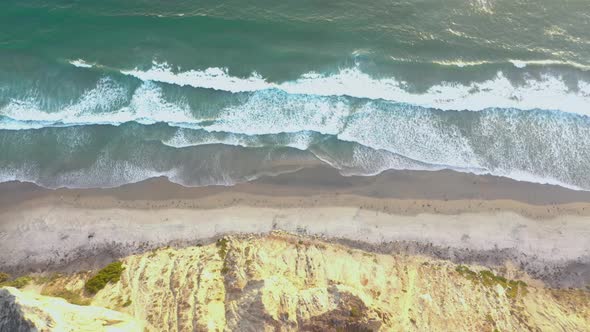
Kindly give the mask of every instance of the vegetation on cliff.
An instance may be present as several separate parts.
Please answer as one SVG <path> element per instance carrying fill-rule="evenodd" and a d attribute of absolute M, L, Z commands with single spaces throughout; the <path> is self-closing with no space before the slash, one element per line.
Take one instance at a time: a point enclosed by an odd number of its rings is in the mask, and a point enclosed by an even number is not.
<path fill-rule="evenodd" d="M 96 275 L 89 279 L 84 286 L 85 290 L 92 294 L 96 293 L 102 289 L 110 282 L 118 282 L 123 271 L 124 270 L 123 263 L 119 261 L 117 261 L 107 265 L 102 269 L 98 271 Z"/>
<path fill-rule="evenodd" d="M 526 295 L 527 291 L 527 284 L 520 280 L 509 280 L 488 270 L 483 270 L 478 273 L 469 269 L 469 268 L 463 265 L 459 265 L 455 269 L 459 274 L 477 284 L 480 284 L 487 287 L 492 287 L 499 285 L 505 290 L 505 294 L 508 298 L 512 299 L 516 298 L 518 294 Z"/>
<path fill-rule="evenodd" d="M 7 287 L 22 288 L 26 286 L 33 280 L 31 277 L 27 276 L 22 276 L 12 280 L 8 280 L 11 278 L 6 274 L 5 274 L 3 282 L 0 282 L 0 287 L 4 287 L 5 286 Z"/>
<path fill-rule="evenodd" d="M 48 291 L 44 291 L 43 294 L 44 295 L 62 298 L 68 302 L 72 304 L 81 305 L 85 306 L 91 304 L 91 299 L 83 297 L 79 292 L 73 291 L 66 289 L 57 289 L 59 290 Z"/>

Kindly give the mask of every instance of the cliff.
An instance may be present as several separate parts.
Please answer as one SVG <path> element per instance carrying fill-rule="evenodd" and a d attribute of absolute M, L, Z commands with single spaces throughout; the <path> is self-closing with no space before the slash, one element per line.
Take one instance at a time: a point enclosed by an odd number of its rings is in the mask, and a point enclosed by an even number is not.
<path fill-rule="evenodd" d="M 590 296 L 587 291 L 549 289 L 515 269 L 503 268 L 498 271 L 488 271 L 478 266 L 462 266 L 446 261 L 417 256 L 385 255 L 367 252 L 327 242 L 280 233 L 266 236 L 230 236 L 209 245 L 178 249 L 164 248 L 122 259 L 124 269 L 118 281 L 110 284 L 93 296 L 84 291 L 84 283 L 92 274 L 85 273 L 41 280 L 35 289 L 47 295 L 76 294 L 76 302 L 90 301 L 92 307 L 70 305 L 61 300 L 55 300 L 64 311 L 78 312 L 83 309 L 102 307 L 104 312 L 82 316 L 95 321 L 116 313 L 128 318 L 118 320 L 138 325 L 130 317 L 145 323 L 148 331 L 340 331 L 495 331 L 587 331 L 590 324 Z M 38 299 L 37 310 L 48 311 L 49 305 Z M 17 299 L 25 294 L 10 290 Z"/>
<path fill-rule="evenodd" d="M 71 304 L 60 298 L 44 296 L 30 292 L 22 292 L 17 289 L 7 287 L 0 290 L 0 331 L 22 332 L 39 331 L 74 331 L 83 332 L 106 331 L 141 331 L 145 328 L 143 322 L 123 313 L 95 306 L 81 306 Z"/>

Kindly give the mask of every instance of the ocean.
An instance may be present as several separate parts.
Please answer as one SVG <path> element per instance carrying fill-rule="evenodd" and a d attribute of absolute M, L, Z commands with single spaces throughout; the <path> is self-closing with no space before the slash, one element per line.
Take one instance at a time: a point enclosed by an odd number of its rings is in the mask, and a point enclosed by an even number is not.
<path fill-rule="evenodd" d="M 48 188 L 69 187 L 76 188 L 113 187 L 161 176 L 186 186 L 231 185 L 266 176 L 322 166 L 335 168 L 344 175 L 372 176 L 388 170 L 449 170 L 501 176 L 523 181 L 553 184 L 579 190 L 590 190 L 590 3 L 586 0 L 373 0 L 367 1 L 303 0 L 299 1 L 75 0 L 3 0 L 0 4 L 0 181 L 29 181 Z"/>

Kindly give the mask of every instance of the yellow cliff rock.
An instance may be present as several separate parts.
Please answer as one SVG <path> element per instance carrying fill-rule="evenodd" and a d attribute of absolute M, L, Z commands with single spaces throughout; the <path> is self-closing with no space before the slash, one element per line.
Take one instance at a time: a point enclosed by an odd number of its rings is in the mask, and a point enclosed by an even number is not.
<path fill-rule="evenodd" d="M 528 331 L 588 331 L 590 324 L 590 294 L 581 290 L 556 290 L 545 288 L 539 283 L 505 279 L 492 272 L 476 266 L 459 266 L 447 261 L 415 256 L 374 254 L 336 244 L 280 233 L 265 236 L 229 236 L 209 245 L 177 249 L 165 248 L 123 259 L 124 270 L 118 282 L 109 284 L 90 299 L 92 305 L 117 310 L 144 322 L 148 331 Z M 70 291 L 82 293 L 82 284 L 89 274 L 79 274 L 56 279 L 43 286 L 46 292 L 60 285 Z"/>
<path fill-rule="evenodd" d="M 64 299 L 44 296 L 30 292 L 23 292 L 15 288 L 7 287 L 0 290 L 0 331 L 66 331 L 87 332 L 144 331 L 144 323 L 126 314 L 96 306 L 81 306 L 68 303 Z"/>

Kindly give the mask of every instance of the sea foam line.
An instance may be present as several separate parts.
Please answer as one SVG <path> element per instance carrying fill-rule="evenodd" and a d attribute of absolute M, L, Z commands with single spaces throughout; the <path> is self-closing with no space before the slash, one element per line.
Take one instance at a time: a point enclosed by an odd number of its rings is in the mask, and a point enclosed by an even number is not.
<path fill-rule="evenodd" d="M 421 93 L 410 92 L 405 88 L 406 82 L 400 81 L 393 77 L 387 78 L 374 78 L 355 67 L 342 69 L 333 74 L 307 73 L 295 80 L 279 83 L 270 82 L 255 72 L 246 78 L 231 76 L 225 68 L 209 68 L 201 70 L 175 71 L 168 63 L 154 63 L 149 70 L 119 70 L 122 74 L 135 77 L 141 80 L 159 82 L 181 86 L 212 89 L 234 93 L 249 92 L 272 89 L 277 89 L 292 94 L 327 96 L 348 96 L 358 98 L 393 101 L 444 110 L 464 110 L 479 111 L 488 108 L 515 108 L 525 110 L 538 109 L 555 110 L 586 115 L 590 115 L 590 82 L 579 81 L 577 91 L 572 91 L 562 78 L 546 74 L 539 79 L 529 79 L 523 84 L 514 84 L 501 71 L 494 77 L 485 81 L 472 83 L 467 85 L 455 82 L 442 82 Z M 521 67 L 532 62 L 518 62 L 514 59 L 514 64 Z M 78 66 L 88 66 L 86 62 L 76 62 Z"/>
<path fill-rule="evenodd" d="M 92 68 L 94 65 L 87 62 L 81 59 L 76 59 L 78 60 L 70 60 L 69 63 L 77 67 L 82 68 Z"/>
<path fill-rule="evenodd" d="M 577 62 L 556 60 L 533 60 L 511 59 L 504 61 L 476 60 L 466 60 L 462 59 L 446 60 L 438 60 L 430 62 L 411 59 L 400 58 L 391 56 L 391 59 L 396 62 L 403 63 L 419 64 L 422 65 L 434 64 L 442 66 L 446 66 L 462 68 L 467 67 L 473 67 L 487 65 L 500 65 L 511 64 L 515 67 L 520 69 L 525 68 L 530 65 L 533 66 L 562 66 L 575 68 L 584 71 L 590 71 L 590 65 L 585 65 Z"/>

